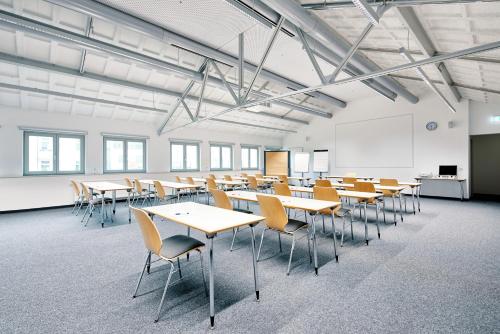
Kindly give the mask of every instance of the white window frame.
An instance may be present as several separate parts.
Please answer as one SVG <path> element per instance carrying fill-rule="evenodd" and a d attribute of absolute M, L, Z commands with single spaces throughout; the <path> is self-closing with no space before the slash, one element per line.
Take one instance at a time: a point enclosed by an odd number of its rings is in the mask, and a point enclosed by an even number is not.
<path fill-rule="evenodd" d="M 147 143 L 146 139 L 141 138 L 137 138 L 116 136 L 111 136 L 107 135 L 103 137 L 103 174 L 124 173 L 132 172 L 137 173 L 146 173 L 147 169 Z M 106 142 L 109 141 L 124 141 L 123 150 L 123 169 L 115 170 L 108 170 L 106 167 L 107 159 Z M 141 142 L 143 145 L 143 169 L 128 169 L 128 142 Z"/>
<path fill-rule="evenodd" d="M 170 141 L 170 171 L 173 172 L 195 172 L 200 171 L 201 160 L 200 157 L 200 144 L 197 142 Z M 172 155 L 172 145 L 182 145 L 183 147 L 183 168 L 179 169 L 174 169 L 172 166 L 172 160 L 173 162 Z M 186 168 L 187 164 L 187 146 L 196 146 L 197 150 L 197 167 L 193 169 L 190 169 Z"/>
<path fill-rule="evenodd" d="M 85 174 L 85 135 L 68 133 L 63 132 L 61 133 L 50 131 L 45 132 L 33 130 L 34 131 L 24 131 L 23 136 L 23 176 L 44 175 L 62 175 Z M 34 136 L 51 137 L 53 140 L 53 171 L 29 171 L 29 136 Z M 59 138 L 75 138 L 80 139 L 80 159 L 81 163 L 79 171 L 59 171 Z"/>
<path fill-rule="evenodd" d="M 241 170 L 258 170 L 260 165 L 260 151 L 259 146 L 253 145 L 241 145 Z M 255 167 L 251 166 L 251 162 L 250 157 L 251 157 L 250 150 L 251 150 L 253 149 L 257 150 L 257 164 Z M 243 149 L 248 149 L 248 153 L 247 157 L 248 161 L 248 166 L 247 168 L 243 168 Z"/>
<path fill-rule="evenodd" d="M 233 146 L 232 144 L 212 143 L 210 145 L 210 162 L 209 160 L 210 166 L 210 171 L 229 171 L 233 170 L 234 163 L 233 158 L 234 157 Z M 219 157 L 220 161 L 219 162 L 219 166 L 222 166 L 223 157 L 222 156 L 222 147 L 226 147 L 230 149 L 230 167 L 228 168 L 221 168 L 223 167 L 217 168 L 213 168 L 211 164 L 212 160 L 211 161 L 212 147 L 217 147 L 219 150 Z"/>

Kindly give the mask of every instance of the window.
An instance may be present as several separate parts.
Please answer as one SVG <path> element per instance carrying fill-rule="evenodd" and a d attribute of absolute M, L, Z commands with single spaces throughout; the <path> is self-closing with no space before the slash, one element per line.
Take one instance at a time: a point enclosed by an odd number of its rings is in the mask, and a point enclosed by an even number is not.
<path fill-rule="evenodd" d="M 132 139 L 109 137 L 104 137 L 104 172 L 107 173 L 132 172 L 146 172 L 146 141 L 143 139 Z"/>
<path fill-rule="evenodd" d="M 38 132 L 24 131 L 24 175 L 77 174 L 84 173 L 84 144 L 85 140 L 83 135 L 63 134 L 44 132 Z"/>
<path fill-rule="evenodd" d="M 170 167 L 171 171 L 200 171 L 199 156 L 199 143 L 193 143 L 171 142 L 171 165 Z"/>
<path fill-rule="evenodd" d="M 212 144 L 210 147 L 210 170 L 232 170 L 232 145 L 226 145 Z"/>
<path fill-rule="evenodd" d="M 258 147 L 254 146 L 242 146 L 241 149 L 241 168 L 244 169 L 258 169 L 259 167 L 259 151 Z"/>

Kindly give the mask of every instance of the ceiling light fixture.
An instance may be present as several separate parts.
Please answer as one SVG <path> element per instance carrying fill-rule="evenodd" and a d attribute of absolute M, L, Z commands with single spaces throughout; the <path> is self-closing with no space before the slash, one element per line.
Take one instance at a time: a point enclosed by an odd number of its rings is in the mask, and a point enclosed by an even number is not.
<path fill-rule="evenodd" d="M 365 15 L 372 24 L 376 25 L 378 24 L 380 19 L 379 16 L 371 6 L 364 0 L 352 0 L 353 4 Z"/>

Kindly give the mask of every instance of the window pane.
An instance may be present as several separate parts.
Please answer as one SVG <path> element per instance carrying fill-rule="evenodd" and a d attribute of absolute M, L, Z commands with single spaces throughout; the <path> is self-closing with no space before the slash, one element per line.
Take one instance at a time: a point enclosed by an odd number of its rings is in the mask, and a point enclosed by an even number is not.
<path fill-rule="evenodd" d="M 229 147 L 221 147 L 222 151 L 222 168 L 231 168 L 231 148 Z"/>
<path fill-rule="evenodd" d="M 241 167 L 245 169 L 245 168 L 249 168 L 249 163 L 248 159 L 249 155 L 249 149 L 247 148 L 242 148 L 241 151 L 242 165 Z"/>
<path fill-rule="evenodd" d="M 127 170 L 144 170 L 144 143 L 135 141 L 127 141 Z"/>
<path fill-rule="evenodd" d="M 183 145 L 179 144 L 172 144 L 171 147 L 171 169 L 174 170 L 179 170 L 184 169 L 183 162 L 184 160 Z"/>
<path fill-rule="evenodd" d="M 258 149 L 250 149 L 250 168 L 258 169 Z"/>
<path fill-rule="evenodd" d="M 82 143 L 80 138 L 63 137 L 59 137 L 58 146 L 59 144 L 58 157 L 58 165 L 59 171 L 64 172 L 78 172 L 82 170 L 81 152 L 82 148 Z"/>
<path fill-rule="evenodd" d="M 49 172 L 54 171 L 54 160 L 53 162 L 54 146 L 53 137 L 49 136 L 40 136 L 30 135 L 28 138 L 29 153 L 28 154 L 29 168 L 28 172 Z"/>
<path fill-rule="evenodd" d="M 214 169 L 221 168 L 220 163 L 220 147 L 216 146 L 211 146 L 211 155 L 210 153 L 211 161 L 211 168 Z"/>
<path fill-rule="evenodd" d="M 188 169 L 193 170 L 198 169 L 198 146 L 196 145 L 186 145 L 186 169 Z"/>
<path fill-rule="evenodd" d="M 119 171 L 124 169 L 124 157 L 123 155 L 124 151 L 124 141 L 118 140 L 106 140 L 106 170 Z"/>

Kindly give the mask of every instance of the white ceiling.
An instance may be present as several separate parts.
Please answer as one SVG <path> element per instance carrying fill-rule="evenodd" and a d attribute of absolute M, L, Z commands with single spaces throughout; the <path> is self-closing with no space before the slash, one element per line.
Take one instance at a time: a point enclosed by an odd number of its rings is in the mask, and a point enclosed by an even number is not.
<path fill-rule="evenodd" d="M 162 110 L 157 112 L 10 89 L 0 88 L 0 103 L 9 106 L 55 113 L 81 115 L 98 118 L 131 120 L 147 122 L 156 127 L 165 118 L 165 112 L 175 103 L 176 98 L 162 94 L 44 70 L 0 62 L 0 82 L 132 104 Z M 102 0 L 101 2 L 164 27 L 228 53 L 236 55 L 238 34 L 245 31 L 245 55 L 247 61 L 258 63 L 273 31 L 222 0 L 177 0 L 173 1 L 137 0 Z M 429 5 L 413 7 L 418 17 L 439 52 L 453 51 L 497 40 L 500 36 L 500 2 L 446 5 Z M 108 21 L 93 19 L 90 37 L 197 71 L 203 61 L 202 57 Z M 175 73 L 96 51 L 86 51 L 84 71 L 154 87 L 182 92 L 190 80 Z M 14 30 L 0 25 L 0 52 L 79 70 L 83 52 L 78 46 L 58 42 L 33 34 Z M 301 44 L 287 35 L 280 34 L 266 62 L 266 69 L 307 85 L 319 84 L 319 80 Z M 0 0 L 0 9 L 84 35 L 89 17 L 40 0 Z M 446 64 L 454 82 L 464 85 L 500 90 L 500 50 L 476 56 L 498 59 L 498 63 L 458 60 L 450 61 Z M 255 124 L 296 131 L 300 124 L 243 112 L 231 112 L 220 118 L 248 124 L 247 127 L 209 121 L 197 123 L 193 127 L 280 137 L 287 132 L 251 127 Z M 397 49 L 403 45 L 411 51 L 419 51 L 416 43 L 392 8 L 384 16 L 381 23 L 360 46 L 364 49 Z M 352 43 L 367 24 L 366 18 L 355 8 L 314 11 Z M 347 102 L 375 95 L 374 91 L 358 82 L 329 88 L 326 92 Z M 397 52 L 363 51 L 364 54 L 383 68 L 394 66 L 405 62 Z M 463 88 L 458 88 L 463 97 L 484 102 L 500 101 L 500 95 Z M 225 89 L 208 84 L 204 98 L 230 104 L 234 101 Z M 334 112 L 338 108 L 316 99 L 298 95 L 289 100 L 317 109 Z M 309 121 L 315 116 L 273 104 L 269 112 Z M 259 79 L 255 87 L 268 94 L 274 95 L 289 91 L 285 86 Z M 397 79 L 415 95 L 427 93 L 429 89 L 420 81 Z M 191 122 L 187 114 L 181 106 L 166 128 L 172 128 Z M 214 105 L 202 104 L 201 116 L 214 114 L 225 109 Z M 236 69 L 219 64 L 228 81 L 237 82 Z M 441 80 L 434 66 L 426 66 L 425 71 L 435 80 Z M 334 71 L 333 67 L 318 59 L 325 74 Z M 399 75 L 416 77 L 415 71 L 410 70 L 397 73 Z M 190 99 L 187 104 L 192 111 L 196 110 L 197 102 Z M 191 94 L 198 95 L 202 85 L 196 84 Z M 245 80 L 248 85 L 253 73 L 245 71 Z M 424 57 L 415 53 L 416 60 Z M 212 68 L 209 74 L 217 76 Z"/>

